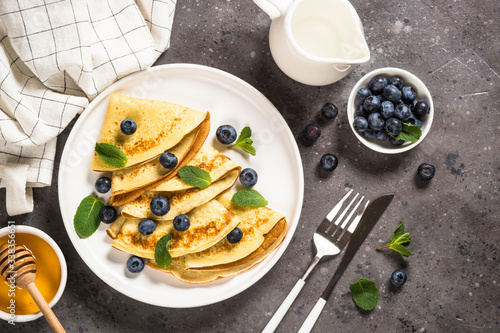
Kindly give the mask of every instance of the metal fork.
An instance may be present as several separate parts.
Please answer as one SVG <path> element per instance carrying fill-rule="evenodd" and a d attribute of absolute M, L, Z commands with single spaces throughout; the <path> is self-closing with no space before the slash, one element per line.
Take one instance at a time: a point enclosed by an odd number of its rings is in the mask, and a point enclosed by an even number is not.
<path fill-rule="evenodd" d="M 304 274 L 298 281 L 271 319 L 262 332 L 263 333 L 270 333 L 275 331 L 275 330 L 305 284 L 307 278 L 322 258 L 338 255 L 347 244 L 369 202 L 367 199 L 364 206 L 357 214 L 353 220 L 352 218 L 357 210 L 364 198 L 363 196 L 358 200 L 359 193 L 356 193 L 353 199 L 349 202 L 344 210 L 336 217 L 353 191 L 352 188 L 337 204 L 328 214 L 313 235 L 314 251 L 314 258 Z M 350 209 L 348 216 L 344 218 Z M 351 209 L 354 203 L 355 207 Z"/>

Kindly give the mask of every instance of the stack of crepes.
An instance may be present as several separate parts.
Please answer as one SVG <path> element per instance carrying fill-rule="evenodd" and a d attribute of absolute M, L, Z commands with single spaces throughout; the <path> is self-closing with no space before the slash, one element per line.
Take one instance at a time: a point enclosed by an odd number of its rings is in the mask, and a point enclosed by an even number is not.
<path fill-rule="evenodd" d="M 113 240 L 112 244 L 115 248 L 146 259 L 151 267 L 161 269 L 154 260 L 155 247 L 159 239 L 169 233 L 172 238 L 168 251 L 173 259 L 169 268 L 162 270 L 171 273 L 180 280 L 191 283 L 205 283 L 219 278 L 231 276 L 248 269 L 262 260 L 280 244 L 287 232 L 287 224 L 284 216 L 267 207 L 240 207 L 230 200 L 233 194 L 230 190 L 240 173 L 241 167 L 225 155 L 204 143 L 210 129 L 210 114 L 167 102 L 135 98 L 115 94 L 111 96 L 102 131 L 98 142 L 113 144 L 123 151 L 127 157 L 125 168 L 117 169 L 106 165 L 95 154 L 91 169 L 99 172 L 112 171 L 112 182 L 110 204 L 122 207 L 120 216 L 110 227 L 107 232 Z M 202 189 L 184 183 L 177 172 L 183 165 L 192 165 L 207 171 L 212 179 L 210 186 Z M 169 198 L 170 209 L 166 215 L 156 216 L 150 210 L 150 200 L 159 195 Z M 189 229 L 183 232 L 175 231 L 172 220 L 179 214 L 187 214 L 191 220 Z M 163 152 L 173 153 L 178 159 L 178 165 L 172 169 L 165 169 L 158 160 Z M 143 235 L 138 230 L 138 224 L 145 218 L 153 219 L 157 226 L 151 235 Z M 133 135 L 121 134 L 120 124 L 126 117 L 136 121 L 137 129 Z M 225 238 L 236 226 L 244 232 L 240 242 L 232 244 Z"/>

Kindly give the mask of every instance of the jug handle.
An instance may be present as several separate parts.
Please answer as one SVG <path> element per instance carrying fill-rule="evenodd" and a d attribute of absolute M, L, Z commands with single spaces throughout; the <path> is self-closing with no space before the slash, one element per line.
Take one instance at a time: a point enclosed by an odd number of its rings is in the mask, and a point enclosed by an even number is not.
<path fill-rule="evenodd" d="M 253 0 L 261 9 L 269 15 L 272 20 L 276 19 L 277 18 L 286 14 L 288 8 L 292 1 L 290 0 Z"/>
<path fill-rule="evenodd" d="M 350 69 L 351 67 L 351 65 L 346 65 L 346 67 L 342 69 L 340 69 L 336 66 L 338 65 L 333 65 L 333 66 L 336 70 L 340 72 L 344 72 Z"/>

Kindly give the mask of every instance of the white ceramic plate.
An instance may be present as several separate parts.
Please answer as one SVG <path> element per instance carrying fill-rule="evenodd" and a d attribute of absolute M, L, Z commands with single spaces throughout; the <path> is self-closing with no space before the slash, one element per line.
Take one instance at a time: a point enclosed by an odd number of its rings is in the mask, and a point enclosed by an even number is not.
<path fill-rule="evenodd" d="M 116 290 L 134 299 L 157 306 L 183 308 L 207 305 L 232 297 L 250 287 L 268 272 L 279 259 L 290 242 L 297 226 L 303 199 L 303 175 L 301 159 L 295 140 L 288 126 L 276 108 L 257 90 L 237 77 L 222 71 L 198 65 L 186 64 L 173 64 L 155 67 L 120 80 L 98 96 L 89 106 L 77 121 L 68 138 L 62 156 L 59 171 L 58 186 L 60 207 L 65 227 L 74 246 L 81 257 L 94 273 Z M 129 254 L 111 248 L 111 240 L 105 233 L 107 225 L 103 224 L 89 239 L 80 239 L 74 230 L 73 217 L 81 200 L 89 194 L 97 195 L 94 186 L 95 180 L 104 174 L 89 171 L 94 147 L 99 135 L 106 112 L 110 94 L 115 92 L 136 97 L 169 101 L 211 113 L 211 131 L 206 142 L 226 154 L 244 168 L 251 167 L 258 172 L 259 179 L 255 187 L 269 202 L 269 207 L 284 214 L 289 224 L 289 231 L 281 246 L 262 262 L 251 269 L 233 277 L 221 279 L 207 284 L 193 285 L 181 282 L 170 275 L 147 267 L 139 274 L 129 273 L 125 267 Z M 232 124 L 238 132 L 245 126 L 250 126 L 253 132 L 252 137 L 258 155 L 253 157 L 237 149 L 228 149 L 215 139 L 215 129 L 222 124 Z M 99 195 L 104 201 L 108 196 Z M 239 189 L 238 180 L 234 190 Z"/>

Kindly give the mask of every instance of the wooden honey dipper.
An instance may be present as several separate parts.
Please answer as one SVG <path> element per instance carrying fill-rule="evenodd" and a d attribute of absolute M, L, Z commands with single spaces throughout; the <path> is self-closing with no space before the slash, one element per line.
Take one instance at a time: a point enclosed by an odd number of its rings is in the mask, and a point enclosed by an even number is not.
<path fill-rule="evenodd" d="M 28 249 L 20 245 L 15 245 L 14 250 L 14 261 L 9 260 L 9 254 L 12 254 L 12 245 L 10 253 L 9 253 L 9 244 L 5 244 L 0 247 L 0 272 L 6 281 L 9 281 L 6 279 L 14 278 L 16 286 L 20 288 L 26 288 L 50 325 L 54 332 L 66 332 L 52 310 L 34 283 L 36 276 L 36 265 L 34 256 Z"/>

